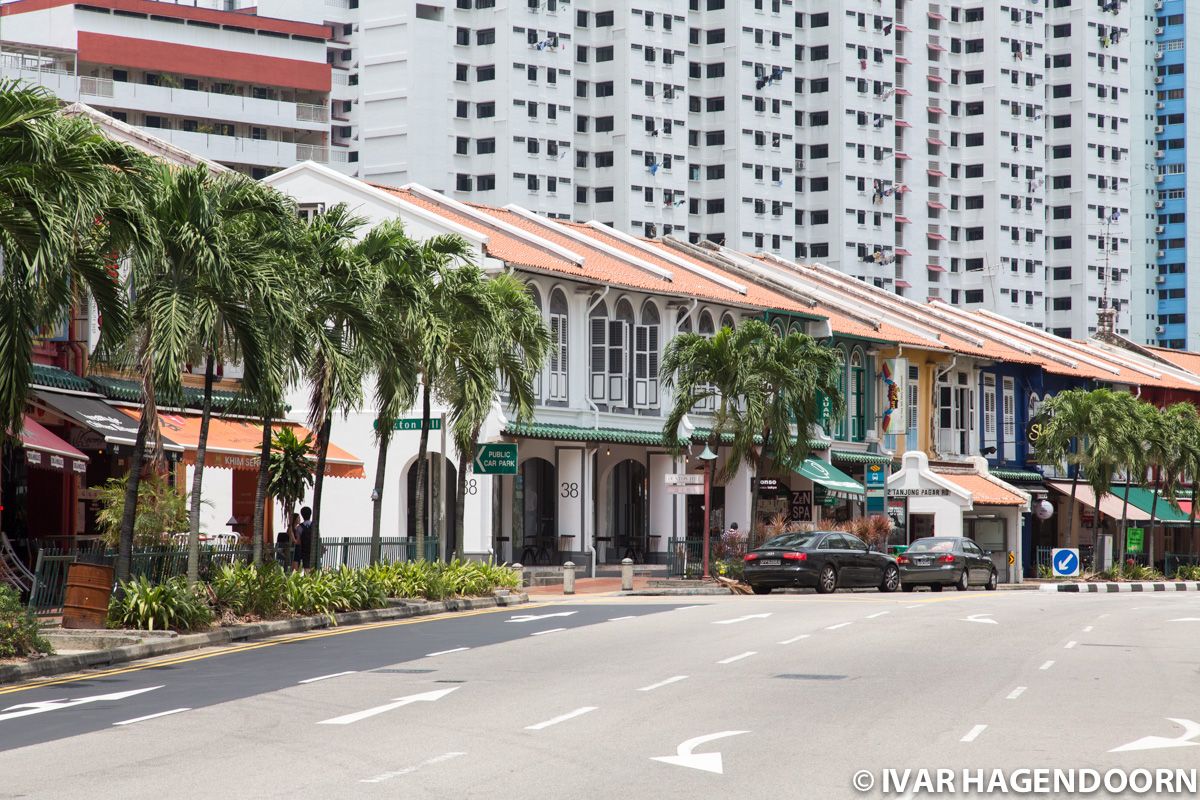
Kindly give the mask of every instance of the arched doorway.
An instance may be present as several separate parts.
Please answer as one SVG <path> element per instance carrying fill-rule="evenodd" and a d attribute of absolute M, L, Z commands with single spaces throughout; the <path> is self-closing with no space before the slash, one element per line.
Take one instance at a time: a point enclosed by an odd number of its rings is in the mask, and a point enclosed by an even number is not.
<path fill-rule="evenodd" d="M 515 484 L 514 508 L 518 513 L 514 515 L 514 523 L 513 542 L 513 552 L 520 555 L 519 561 L 524 565 L 553 563 L 556 559 L 557 541 L 557 519 L 556 470 L 554 464 L 544 458 L 532 457 L 522 463 Z"/>
<path fill-rule="evenodd" d="M 607 551 L 619 560 L 628 556 L 638 562 L 644 561 L 648 545 L 647 537 L 648 525 L 648 478 L 646 464 L 632 459 L 626 459 L 615 465 L 609 475 L 607 495 L 608 505 L 608 535 L 613 548 Z"/>
<path fill-rule="evenodd" d="M 445 488 L 445 518 L 446 541 L 444 552 L 448 558 L 462 549 L 457 543 L 457 471 L 454 464 L 437 453 L 429 453 L 427 459 L 425 504 L 426 538 L 437 538 L 440 528 L 443 484 Z M 407 499 L 406 528 L 409 538 L 416 538 L 416 505 L 418 464 L 415 458 L 408 468 L 406 479 L 406 495 Z M 434 554 L 427 550 L 426 557 Z M 443 482 L 443 469 L 446 474 Z"/>

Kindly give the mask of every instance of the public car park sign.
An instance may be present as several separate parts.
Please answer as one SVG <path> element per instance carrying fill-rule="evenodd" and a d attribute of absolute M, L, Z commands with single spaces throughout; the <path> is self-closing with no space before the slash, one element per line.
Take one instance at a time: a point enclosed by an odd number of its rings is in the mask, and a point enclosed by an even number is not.
<path fill-rule="evenodd" d="M 487 443 L 477 445 L 473 464 L 474 474 L 487 475 L 516 475 L 518 471 L 518 445 L 514 443 Z"/>

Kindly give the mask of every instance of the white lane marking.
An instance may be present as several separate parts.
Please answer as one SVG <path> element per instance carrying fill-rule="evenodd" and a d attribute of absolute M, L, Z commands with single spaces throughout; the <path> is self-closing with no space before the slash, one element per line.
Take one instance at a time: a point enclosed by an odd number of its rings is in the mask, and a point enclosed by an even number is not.
<path fill-rule="evenodd" d="M 1014 700 L 1021 696 L 1025 692 L 1027 687 L 1023 686 L 1018 686 L 1008 695 L 1006 699 L 1010 700 Z"/>
<path fill-rule="evenodd" d="M 1048 660 L 1042 664 L 1039 668 L 1039 670 L 1047 670 L 1053 666 L 1056 662 L 1053 660 Z"/>
<path fill-rule="evenodd" d="M 361 779 L 359 783 L 379 783 L 392 778 L 410 774 L 424 767 L 451 760 L 467 754 L 464 752 L 449 752 L 426 760 L 415 766 L 402 768 L 402 769 L 377 775 L 371 778 Z"/>
<path fill-rule="evenodd" d="M 682 675 L 678 675 L 647 686 L 639 688 L 637 691 L 644 692 L 648 692 L 686 679 L 690 676 Z"/>
<path fill-rule="evenodd" d="M 344 672 L 335 673 L 316 677 L 299 681 L 298 684 L 308 684 L 328 679 L 356 673 L 356 671 L 342 671 Z"/>
<path fill-rule="evenodd" d="M 811 634 L 802 634 L 786 640 L 781 641 L 777 644 L 786 645 L 794 643 L 803 639 L 810 638 Z"/>
<path fill-rule="evenodd" d="M 547 634 L 567 630 L 566 628 L 561 627 L 557 628 L 554 628 L 541 631 L 533 632 L 529 635 L 534 636 L 538 636 Z"/>
<path fill-rule="evenodd" d="M 746 621 L 753 619 L 764 619 L 771 616 L 770 612 L 747 615 L 740 617 L 717 621 L 715 621 L 711 624 L 720 624 L 724 625 L 733 624 Z"/>
<path fill-rule="evenodd" d="M 999 624 L 996 620 L 988 618 L 991 614 L 986 613 L 974 614 L 959 621 L 964 621 L 976 623 L 991 624 Z"/>
<path fill-rule="evenodd" d="M 456 686 L 450 688 L 413 695 L 397 699 L 391 703 L 342 716 L 321 721 L 316 724 L 339 725 L 348 725 L 373 716 L 417 702 L 432 702 L 438 700 L 461 687 Z"/>
<path fill-rule="evenodd" d="M 1084 634 L 1085 633 L 1093 631 L 1094 627 L 1095 626 L 1086 626 L 1083 630 Z"/>
<path fill-rule="evenodd" d="M 1168 621 L 1170 622 L 1200 622 L 1200 618 L 1196 617 L 1185 617 L 1183 618 L 1177 618 Z"/>
<path fill-rule="evenodd" d="M 542 722 L 530 726 L 526 726 L 525 730 L 541 730 L 568 720 L 581 716 L 597 709 L 598 707 L 585 706 Z"/>
<path fill-rule="evenodd" d="M 1109 615 L 1110 614 L 1107 613 L 1099 615 L 1098 619 L 1102 619 L 1108 617 Z"/>
<path fill-rule="evenodd" d="M 175 709 L 148 715 L 140 717 L 113 723 L 114 726 L 121 726 L 128 725 L 148 720 L 175 714 L 191 710 L 191 708 L 178 708 Z"/>
<path fill-rule="evenodd" d="M 697 608 L 702 606 L 700 605 L 687 605 L 689 606 L 684 606 L 673 609 L 676 611 L 680 611 L 692 609 Z"/>
<path fill-rule="evenodd" d="M 757 654 L 757 651 L 749 651 L 718 661 L 717 664 L 729 664 L 752 656 Z"/>
<path fill-rule="evenodd" d="M 1070 641 L 1065 645 L 1065 649 L 1071 649 L 1075 647 L 1077 643 L 1076 641 Z"/>
<path fill-rule="evenodd" d="M 973 742 L 988 726 L 984 724 L 980 724 L 975 726 L 965 735 L 959 741 L 966 743 Z"/>
<path fill-rule="evenodd" d="M 881 611 L 867 616 L 866 619 L 874 619 L 886 615 L 890 613 L 890 611 Z"/>
<path fill-rule="evenodd" d="M 846 627 L 852 624 L 852 622 L 845 622 L 826 627 L 825 630 L 835 630 Z"/>
<path fill-rule="evenodd" d="M 528 622 L 557 617 L 567 617 L 579 613 L 575 611 L 568 611 L 566 612 L 560 612 L 537 615 L 533 614 L 526 614 L 513 616 L 506 620 L 508 622 Z"/>
<path fill-rule="evenodd" d="M 1110 750 L 1109 752 L 1120 752 L 1183 747 L 1200 746 L 1200 742 L 1190 741 L 1200 736 L 1200 723 L 1191 720 L 1179 718 L 1166 718 L 1170 721 L 1183 728 L 1184 732 L 1181 736 L 1174 738 L 1155 736 L 1148 736 Z"/>
<path fill-rule="evenodd" d="M 464 646 L 456 648 L 426 654 L 426 657 L 433 657 L 466 651 L 471 648 Z"/>
<path fill-rule="evenodd" d="M 633 619 L 636 617 L 632 615 L 628 615 L 627 616 L 623 616 L 612 618 L 610 618 L 606 621 L 619 621 Z"/>
<path fill-rule="evenodd" d="M 698 754 L 694 754 L 693 750 L 702 744 L 718 739 L 748 733 L 748 731 L 723 731 L 717 733 L 696 737 L 685 741 L 678 746 L 675 756 L 652 757 L 651 760 L 678 766 L 700 770 L 717 774 L 723 774 L 723 766 L 721 752 Z"/>
<path fill-rule="evenodd" d="M 913 605 L 908 605 L 904 607 L 907 609 L 916 609 L 922 607 L 922 604 L 915 604 Z"/>
<path fill-rule="evenodd" d="M 80 698 L 73 700 L 62 700 L 42 701 L 15 705 L 5 709 L 5 713 L 0 713 L 0 722 L 10 719 L 33 715 L 95 702 L 100 702 L 110 700 L 120 700 L 155 690 L 163 687 L 161 685 L 146 688 Z"/>

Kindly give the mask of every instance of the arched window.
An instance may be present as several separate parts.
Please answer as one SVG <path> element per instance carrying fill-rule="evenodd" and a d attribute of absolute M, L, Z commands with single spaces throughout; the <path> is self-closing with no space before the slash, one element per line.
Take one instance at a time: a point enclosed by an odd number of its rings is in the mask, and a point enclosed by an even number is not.
<path fill-rule="evenodd" d="M 702 311 L 699 317 L 697 328 L 699 335 L 711 338 L 715 333 L 715 327 L 712 315 L 707 311 Z M 699 412 L 710 413 L 715 411 L 717 406 L 717 399 L 715 395 L 709 395 L 698 401 L 694 407 Z M 711 385 L 700 385 L 699 390 L 704 391 L 712 391 Z"/>
<path fill-rule="evenodd" d="M 592 301 L 595 305 L 589 314 L 589 395 L 592 400 L 602 402 L 606 400 L 607 369 L 608 313 L 607 304 L 593 295 Z"/>
<path fill-rule="evenodd" d="M 849 384 L 850 388 L 847 402 L 850 421 L 850 438 L 854 441 L 863 441 L 865 437 L 866 383 L 864 356 L 861 350 L 856 348 L 850 356 L 849 369 Z"/>
<path fill-rule="evenodd" d="M 608 346 L 608 390 L 607 398 L 610 406 L 622 406 L 628 403 L 629 395 L 627 388 L 631 376 L 629 367 L 630 357 L 629 348 L 631 332 L 635 322 L 632 305 L 625 298 L 617 302 L 615 319 L 609 321 Z"/>
<path fill-rule="evenodd" d="M 686 308 L 682 308 L 678 310 L 677 319 L 677 328 L 679 333 L 690 333 L 692 330 L 692 325 L 691 316 Z"/>
<path fill-rule="evenodd" d="M 551 340 L 548 362 L 548 388 L 547 399 L 551 401 L 568 401 L 568 306 L 566 297 L 561 290 L 556 289 L 551 293 L 549 308 L 549 328 Z"/>
<path fill-rule="evenodd" d="M 771 324 L 772 331 L 778 336 L 782 338 L 785 333 L 783 323 L 779 319 L 775 319 Z"/>
<path fill-rule="evenodd" d="M 732 315 L 726 312 L 721 319 L 721 323 L 722 327 L 727 327 L 731 329 L 735 329 L 736 325 L 735 321 Z"/>
<path fill-rule="evenodd" d="M 834 351 L 839 363 L 838 378 L 838 387 L 839 393 L 845 402 L 848 408 L 850 404 L 847 394 L 846 367 L 847 358 L 845 350 L 839 347 Z M 846 440 L 846 414 L 844 413 L 834 417 L 831 434 L 835 439 Z"/>
<path fill-rule="evenodd" d="M 715 328 L 712 316 L 709 312 L 704 311 L 700 314 L 698 326 L 698 334 L 705 336 L 712 336 L 715 332 Z"/>
<path fill-rule="evenodd" d="M 660 319 L 657 307 L 652 303 L 648 302 L 643 305 L 641 312 L 641 323 L 634 328 L 634 388 L 633 392 L 634 406 L 638 408 L 650 408 L 657 407 L 659 400 Z"/>

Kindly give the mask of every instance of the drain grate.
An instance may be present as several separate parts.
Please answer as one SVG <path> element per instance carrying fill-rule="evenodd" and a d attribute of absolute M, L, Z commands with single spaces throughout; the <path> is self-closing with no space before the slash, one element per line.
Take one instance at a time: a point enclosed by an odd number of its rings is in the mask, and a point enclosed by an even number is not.
<path fill-rule="evenodd" d="M 846 679 L 848 676 L 844 675 L 824 674 L 814 674 L 786 673 L 773 676 L 780 679 L 798 680 L 821 681 L 834 681 Z"/>
<path fill-rule="evenodd" d="M 434 669 L 398 669 L 380 668 L 370 671 L 375 673 L 394 674 L 425 674 L 434 672 Z"/>

